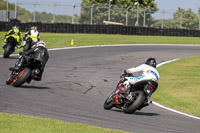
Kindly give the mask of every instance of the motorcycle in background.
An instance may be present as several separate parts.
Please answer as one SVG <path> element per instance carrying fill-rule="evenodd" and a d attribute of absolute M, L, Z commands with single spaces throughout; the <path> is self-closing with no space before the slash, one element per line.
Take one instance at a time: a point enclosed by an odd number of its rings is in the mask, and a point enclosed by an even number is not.
<path fill-rule="evenodd" d="M 23 47 L 23 52 L 25 52 L 32 48 L 33 45 L 35 45 L 35 43 L 30 36 L 26 36 L 28 37 L 24 38 Z"/>
<path fill-rule="evenodd" d="M 13 37 L 11 36 L 7 38 L 6 41 L 6 45 L 4 47 L 4 52 L 3 57 L 5 58 L 9 58 L 10 54 L 12 54 L 15 50 L 15 49 L 17 46 L 17 40 Z"/>

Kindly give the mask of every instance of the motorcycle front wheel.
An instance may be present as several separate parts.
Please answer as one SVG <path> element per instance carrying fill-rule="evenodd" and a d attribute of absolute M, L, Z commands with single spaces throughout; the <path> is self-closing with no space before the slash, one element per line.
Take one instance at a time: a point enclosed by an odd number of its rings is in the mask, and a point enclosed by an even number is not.
<path fill-rule="evenodd" d="M 12 47 L 12 45 L 6 45 L 5 49 L 4 47 L 4 52 L 3 57 L 5 58 L 9 58 L 9 55 L 13 52 Z"/>
<path fill-rule="evenodd" d="M 31 69 L 29 68 L 25 68 L 25 69 L 21 71 L 19 75 L 13 80 L 13 86 L 15 87 L 19 87 L 24 83 L 25 83 L 30 76 L 31 76 Z"/>
<path fill-rule="evenodd" d="M 113 98 L 113 94 L 115 93 L 111 93 L 108 97 L 104 103 L 104 109 L 108 110 L 112 108 L 113 106 L 112 100 Z"/>
<path fill-rule="evenodd" d="M 145 95 L 143 91 L 135 91 L 134 94 L 134 101 L 126 104 L 124 104 L 123 111 L 128 114 L 134 113 L 135 111 L 141 107 L 145 99 Z"/>
<path fill-rule="evenodd" d="M 25 52 L 29 50 L 30 48 L 31 50 L 31 44 L 27 43 L 26 43 L 23 48 L 23 52 Z"/>

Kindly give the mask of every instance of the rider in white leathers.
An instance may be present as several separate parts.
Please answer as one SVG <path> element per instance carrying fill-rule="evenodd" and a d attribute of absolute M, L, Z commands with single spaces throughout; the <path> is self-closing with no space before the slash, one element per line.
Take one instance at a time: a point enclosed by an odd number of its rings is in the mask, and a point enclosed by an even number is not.
<path fill-rule="evenodd" d="M 37 29 L 37 27 L 31 27 L 31 30 L 26 33 L 24 38 L 23 47 L 26 43 L 28 42 L 26 42 L 29 37 L 32 39 L 33 43 L 38 43 L 36 42 L 40 41 L 40 37 L 39 33 Z"/>
<path fill-rule="evenodd" d="M 130 88 L 130 85 L 133 85 L 141 81 L 150 80 L 152 80 L 158 82 L 158 80 L 160 76 L 157 70 L 156 69 L 156 60 L 153 58 L 148 58 L 145 63 L 146 64 L 143 64 L 135 68 L 131 68 L 124 70 L 125 75 L 126 74 L 141 73 L 141 75 L 137 77 L 125 77 L 125 81 L 123 83 L 125 89 L 124 93 L 128 92 Z M 151 102 L 150 96 L 149 98 L 150 102 Z"/>

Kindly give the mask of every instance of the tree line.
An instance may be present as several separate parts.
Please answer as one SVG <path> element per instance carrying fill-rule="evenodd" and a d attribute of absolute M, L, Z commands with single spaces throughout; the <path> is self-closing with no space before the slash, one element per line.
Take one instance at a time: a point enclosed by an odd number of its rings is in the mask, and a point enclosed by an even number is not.
<path fill-rule="evenodd" d="M 199 18 L 200 11 L 200 7 L 198 14 L 194 13 L 191 9 L 187 9 L 179 8 L 173 13 L 173 17 L 168 19 L 157 19 L 152 16 L 159 10 L 156 5 L 154 0 L 82 0 L 80 13 L 79 17 L 76 13 L 74 17 L 74 22 L 77 24 L 92 24 L 103 24 L 103 21 L 110 19 L 110 21 L 118 22 L 130 26 L 139 26 L 154 27 L 158 28 L 162 27 L 163 28 L 172 28 L 193 29 L 199 29 L 200 17 Z M 17 19 L 23 22 L 33 22 L 33 13 L 17 5 Z M 40 12 L 36 11 L 35 15 L 36 17 L 36 21 L 48 23 L 52 22 L 54 16 L 52 13 Z M 66 15 L 55 15 L 55 22 L 72 23 L 72 16 Z M 0 9 L 5 10 L 7 9 L 5 0 L 0 0 Z M 15 4 L 8 3 L 9 11 L 15 11 Z M 143 23 L 145 18 L 145 24 Z"/>

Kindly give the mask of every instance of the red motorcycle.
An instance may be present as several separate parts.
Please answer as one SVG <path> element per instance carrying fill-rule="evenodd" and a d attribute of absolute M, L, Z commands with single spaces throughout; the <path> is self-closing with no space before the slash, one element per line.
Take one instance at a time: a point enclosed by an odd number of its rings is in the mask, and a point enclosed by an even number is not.
<path fill-rule="evenodd" d="M 152 93 L 154 93 L 158 86 L 158 83 L 152 80 L 147 80 L 139 82 L 134 85 L 132 85 L 130 90 L 129 90 L 128 94 L 124 95 L 123 93 L 124 89 L 125 91 L 123 83 L 125 79 L 126 76 L 127 78 L 127 75 L 123 74 L 121 77 L 121 78 L 116 87 L 115 91 L 112 92 L 108 97 L 104 103 L 104 109 L 108 110 L 114 107 L 121 109 L 126 113 L 130 114 L 135 112 L 136 110 L 140 110 L 144 107 L 149 105 L 151 101 L 152 100 L 149 100 Z"/>

